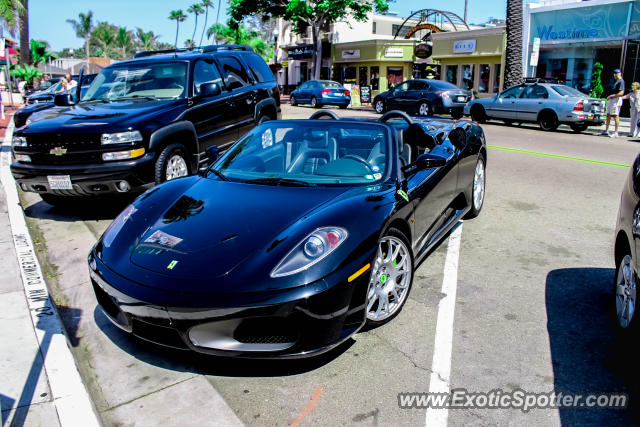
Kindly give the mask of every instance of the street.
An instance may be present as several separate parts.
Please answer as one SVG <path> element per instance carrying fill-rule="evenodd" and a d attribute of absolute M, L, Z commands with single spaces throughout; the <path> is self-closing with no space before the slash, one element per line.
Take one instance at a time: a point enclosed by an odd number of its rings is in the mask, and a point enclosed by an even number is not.
<path fill-rule="evenodd" d="M 533 125 L 511 126 L 493 122 L 483 125 L 488 145 L 486 202 L 480 217 L 459 224 L 460 248 L 456 252 L 457 270 L 455 310 L 449 332 L 452 336 L 450 388 L 481 392 L 521 389 L 530 392 L 627 392 L 633 404 L 640 394 L 636 353 L 616 328 L 613 292 L 613 247 L 615 223 L 622 186 L 639 148 L 640 140 L 595 137 L 596 129 L 577 135 L 564 125 L 556 132 L 543 132 Z M 426 409 L 400 409 L 398 393 L 429 391 L 437 324 L 449 242 L 446 238 L 417 270 L 409 299 L 398 317 L 382 327 L 362 331 L 337 349 L 313 359 L 277 361 L 229 360 L 170 350 L 133 339 L 109 322 L 98 307 L 89 280 L 86 256 L 98 237 L 131 199 L 107 200 L 100 204 L 65 210 L 51 207 L 33 193 L 21 193 L 25 214 L 51 292 L 63 320 L 81 373 L 104 425 L 127 425 L 135 420 L 143 426 L 182 419 L 194 425 L 425 425 Z M 512 425 L 629 424 L 635 417 L 630 409 L 536 409 L 526 412 L 516 409 L 451 409 L 448 413 L 449 425 Z M 283 119 L 307 118 L 315 109 L 283 105 Z M 332 109 L 340 116 L 372 116 L 373 112 Z"/>

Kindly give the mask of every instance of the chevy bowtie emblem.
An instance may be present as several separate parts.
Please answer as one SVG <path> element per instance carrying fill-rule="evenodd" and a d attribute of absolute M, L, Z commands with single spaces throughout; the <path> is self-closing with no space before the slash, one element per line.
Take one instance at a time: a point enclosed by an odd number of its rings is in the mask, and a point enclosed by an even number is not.
<path fill-rule="evenodd" d="M 50 154 L 57 155 L 55 156 L 60 156 L 66 154 L 67 150 L 66 148 L 60 147 L 56 147 L 50 150 Z"/>

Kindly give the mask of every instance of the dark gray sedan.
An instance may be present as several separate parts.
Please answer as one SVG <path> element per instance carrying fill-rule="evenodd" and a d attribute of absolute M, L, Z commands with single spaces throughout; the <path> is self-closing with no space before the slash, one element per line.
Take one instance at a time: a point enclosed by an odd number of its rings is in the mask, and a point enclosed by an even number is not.
<path fill-rule="evenodd" d="M 474 121 L 482 123 L 490 119 L 499 119 L 508 124 L 515 122 L 537 122 L 542 130 L 549 131 L 556 130 L 560 124 L 567 124 L 576 132 L 582 132 L 589 126 L 598 126 L 603 124 L 605 112 L 605 101 L 591 97 L 577 90 L 565 85 L 554 83 L 533 82 L 512 87 L 493 97 L 473 100 L 466 105 L 464 109 L 465 115 L 470 115 Z"/>

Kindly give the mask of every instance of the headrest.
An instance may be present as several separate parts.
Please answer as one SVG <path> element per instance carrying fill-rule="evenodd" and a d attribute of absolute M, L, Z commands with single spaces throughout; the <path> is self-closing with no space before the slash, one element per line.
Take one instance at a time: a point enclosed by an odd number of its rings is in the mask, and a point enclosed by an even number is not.
<path fill-rule="evenodd" d="M 307 130 L 305 133 L 305 139 L 307 142 L 309 148 L 316 149 L 324 149 L 328 147 L 328 135 L 327 131 L 323 130 Z"/>
<path fill-rule="evenodd" d="M 436 143 L 432 135 L 424 128 L 420 124 L 416 123 L 412 123 L 404 132 L 404 143 L 411 146 L 422 147 L 426 147 L 430 149 L 435 149 Z"/>

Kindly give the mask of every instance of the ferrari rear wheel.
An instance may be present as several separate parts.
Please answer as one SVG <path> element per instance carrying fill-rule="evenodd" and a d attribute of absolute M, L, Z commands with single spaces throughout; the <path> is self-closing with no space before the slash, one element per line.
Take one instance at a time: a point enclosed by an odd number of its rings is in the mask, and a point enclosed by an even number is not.
<path fill-rule="evenodd" d="M 633 260 L 630 254 L 626 254 L 620 261 L 617 267 L 615 287 L 616 305 L 616 312 L 619 325 L 624 329 L 628 329 L 633 325 L 635 330 L 635 325 L 636 321 L 632 323 L 634 316 L 636 305 L 636 277 L 632 265 Z"/>
<path fill-rule="evenodd" d="M 366 310 L 367 322 L 370 326 L 379 326 L 391 320 L 400 312 L 407 299 L 413 281 L 413 255 L 410 249 L 410 245 L 403 233 L 394 228 L 390 228 L 379 241 L 368 289 Z"/>
<path fill-rule="evenodd" d="M 484 157 L 480 156 L 477 162 L 474 174 L 473 188 L 472 193 L 471 208 L 469 212 L 465 215 L 464 219 L 472 219 L 477 217 L 482 209 L 483 206 L 486 188 L 486 174 Z"/>

